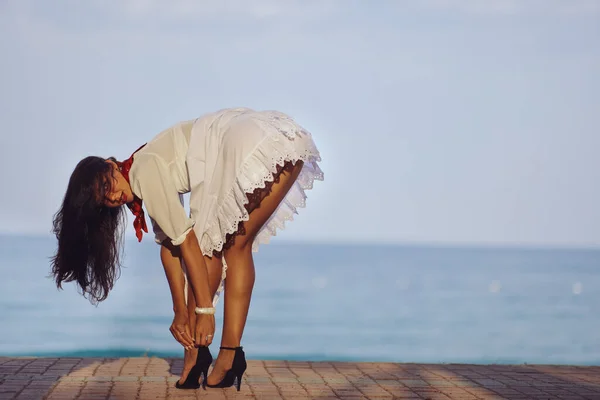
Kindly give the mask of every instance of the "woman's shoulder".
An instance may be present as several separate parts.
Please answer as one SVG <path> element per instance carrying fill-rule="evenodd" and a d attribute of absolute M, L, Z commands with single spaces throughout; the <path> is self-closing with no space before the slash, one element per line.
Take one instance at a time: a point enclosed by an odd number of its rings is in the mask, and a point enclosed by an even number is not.
<path fill-rule="evenodd" d="M 155 181 L 160 177 L 169 175 L 169 163 L 159 154 L 152 152 L 142 152 L 143 149 L 134 155 L 134 159 L 130 169 L 130 182 L 133 186 L 134 183 Z"/>

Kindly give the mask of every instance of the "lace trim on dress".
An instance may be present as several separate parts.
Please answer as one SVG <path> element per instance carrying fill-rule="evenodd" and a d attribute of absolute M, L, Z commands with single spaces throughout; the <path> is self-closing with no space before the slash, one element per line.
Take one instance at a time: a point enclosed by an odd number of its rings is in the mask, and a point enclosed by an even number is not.
<path fill-rule="evenodd" d="M 283 166 L 277 164 L 277 171 L 273 176 L 273 180 L 265 182 L 265 188 L 256 188 L 252 193 L 245 193 L 248 199 L 248 203 L 244 205 L 245 208 L 249 214 L 257 208 L 258 208 L 261 202 L 270 194 L 272 187 L 275 183 L 279 183 L 281 175 L 284 171 L 288 172 L 292 172 L 295 165 L 296 164 L 288 160 Z M 235 232 L 226 234 L 225 242 L 221 251 L 213 250 L 213 257 L 221 258 L 224 251 L 232 247 L 235 242 L 235 237 L 245 235 L 246 231 L 242 221 L 239 221 L 237 230 Z"/>

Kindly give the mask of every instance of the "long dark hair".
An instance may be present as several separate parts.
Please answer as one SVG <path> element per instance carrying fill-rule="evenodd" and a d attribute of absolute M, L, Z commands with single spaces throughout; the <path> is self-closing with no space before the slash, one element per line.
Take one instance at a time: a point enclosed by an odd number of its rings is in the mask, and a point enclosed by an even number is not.
<path fill-rule="evenodd" d="M 76 281 L 84 296 L 94 305 L 106 299 L 120 273 L 120 255 L 123 245 L 124 212 L 122 207 L 111 208 L 103 206 L 104 192 L 103 183 L 112 172 L 112 167 L 104 158 L 89 156 L 79 162 L 71 175 L 61 207 L 53 218 L 53 231 L 58 241 L 57 253 L 52 257 L 52 273 L 58 289 L 62 289 L 62 283 Z"/>

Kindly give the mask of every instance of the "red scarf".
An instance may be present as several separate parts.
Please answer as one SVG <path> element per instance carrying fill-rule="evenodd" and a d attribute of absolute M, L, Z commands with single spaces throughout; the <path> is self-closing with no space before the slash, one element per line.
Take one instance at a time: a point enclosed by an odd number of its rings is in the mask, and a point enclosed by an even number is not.
<path fill-rule="evenodd" d="M 144 216 L 144 212 L 142 206 L 142 200 L 134 194 L 134 200 L 126 204 L 135 217 L 133 224 L 136 232 L 136 236 L 140 243 L 143 235 L 142 230 L 147 233 L 148 231 L 146 223 Z M 122 162 L 117 164 L 119 167 L 121 173 L 127 182 L 129 183 L 129 172 L 133 162 L 133 157 L 135 153 L 145 146 L 145 144 L 137 149 L 128 159 Z"/>

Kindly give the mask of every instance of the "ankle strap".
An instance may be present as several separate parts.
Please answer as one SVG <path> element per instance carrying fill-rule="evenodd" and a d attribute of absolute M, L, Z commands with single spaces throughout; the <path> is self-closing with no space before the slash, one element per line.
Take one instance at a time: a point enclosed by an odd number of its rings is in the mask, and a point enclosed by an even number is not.
<path fill-rule="evenodd" d="M 232 350 L 243 349 L 243 347 L 242 346 L 236 347 L 229 347 L 221 346 L 220 349 L 228 350 Z"/>

